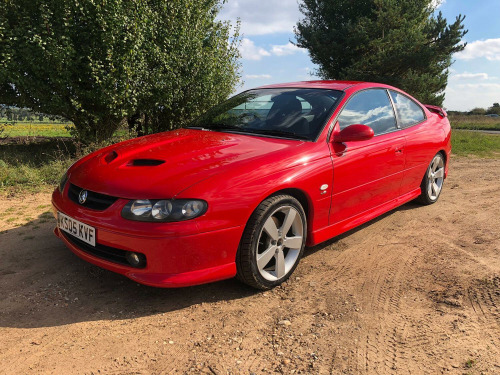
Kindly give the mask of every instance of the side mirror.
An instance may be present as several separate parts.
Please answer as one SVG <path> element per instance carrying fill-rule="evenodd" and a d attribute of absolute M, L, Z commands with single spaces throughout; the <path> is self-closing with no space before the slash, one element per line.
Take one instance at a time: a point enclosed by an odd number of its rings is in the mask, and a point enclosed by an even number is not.
<path fill-rule="evenodd" d="M 353 124 L 355 125 L 350 125 L 345 128 L 338 133 L 334 135 L 333 141 L 339 143 L 358 141 L 364 141 L 373 138 L 374 132 L 372 128 L 366 125 L 360 124 Z"/>

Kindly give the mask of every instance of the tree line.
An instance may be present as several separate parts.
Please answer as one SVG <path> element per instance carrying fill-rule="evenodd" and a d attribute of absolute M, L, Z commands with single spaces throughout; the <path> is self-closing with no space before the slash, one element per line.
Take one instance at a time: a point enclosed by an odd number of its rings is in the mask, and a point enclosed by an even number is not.
<path fill-rule="evenodd" d="M 61 123 L 68 122 L 67 120 L 59 116 L 43 114 L 44 113 L 37 113 L 27 108 L 19 108 L 0 105 L 0 123 L 5 122 L 10 122 L 14 123 L 19 122 L 63 122 Z"/>
<path fill-rule="evenodd" d="M 486 108 L 477 107 L 468 112 L 466 112 L 466 114 L 473 115 L 488 115 L 493 114 L 500 115 L 500 103 L 492 103 L 494 104 L 490 107 Z"/>

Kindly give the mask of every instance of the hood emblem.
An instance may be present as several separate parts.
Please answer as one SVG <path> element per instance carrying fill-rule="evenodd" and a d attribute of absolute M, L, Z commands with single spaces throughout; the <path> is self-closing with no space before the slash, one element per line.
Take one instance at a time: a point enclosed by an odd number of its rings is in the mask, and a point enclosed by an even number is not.
<path fill-rule="evenodd" d="M 79 203 L 83 205 L 86 201 L 88 196 L 88 192 L 86 190 L 82 190 L 79 194 L 79 195 L 78 199 Z"/>

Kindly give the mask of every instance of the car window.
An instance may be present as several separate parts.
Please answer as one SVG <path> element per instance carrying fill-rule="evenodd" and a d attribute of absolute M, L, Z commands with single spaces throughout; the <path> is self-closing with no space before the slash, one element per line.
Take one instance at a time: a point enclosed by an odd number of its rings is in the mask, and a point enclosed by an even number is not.
<path fill-rule="evenodd" d="M 390 93 L 395 105 L 398 116 L 399 123 L 402 128 L 406 128 L 415 124 L 419 123 L 425 119 L 425 115 L 422 109 L 419 105 L 409 98 L 397 92 L 390 90 Z"/>
<path fill-rule="evenodd" d="M 385 89 L 372 89 L 357 93 L 352 97 L 342 111 L 338 119 L 341 130 L 350 125 L 357 124 L 363 124 L 371 127 L 374 131 L 375 135 L 386 133 L 397 129 L 394 111 Z"/>

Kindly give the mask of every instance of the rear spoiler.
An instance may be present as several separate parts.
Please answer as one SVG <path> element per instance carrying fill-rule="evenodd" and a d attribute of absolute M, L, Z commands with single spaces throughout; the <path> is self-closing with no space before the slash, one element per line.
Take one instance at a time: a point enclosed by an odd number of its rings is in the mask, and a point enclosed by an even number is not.
<path fill-rule="evenodd" d="M 443 118 L 448 116 L 445 110 L 440 107 L 431 105 L 424 105 L 429 111 L 437 114 Z"/>

